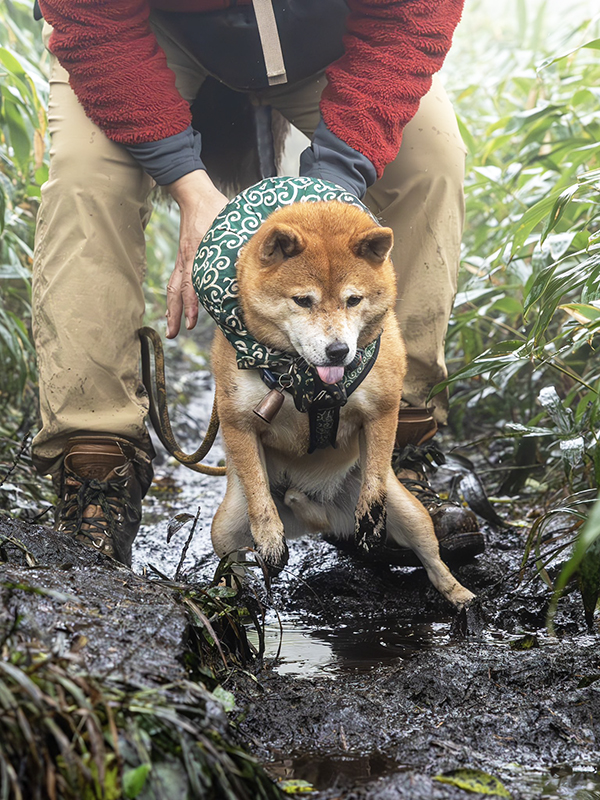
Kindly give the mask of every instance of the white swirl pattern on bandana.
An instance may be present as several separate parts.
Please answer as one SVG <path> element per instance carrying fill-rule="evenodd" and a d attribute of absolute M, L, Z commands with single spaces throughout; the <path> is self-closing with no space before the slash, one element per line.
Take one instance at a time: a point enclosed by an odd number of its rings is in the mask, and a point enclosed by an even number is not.
<path fill-rule="evenodd" d="M 279 208 L 299 202 L 338 201 L 358 207 L 370 214 L 368 210 L 356 196 L 332 183 L 306 177 L 293 178 L 275 177 L 266 179 L 240 193 L 224 208 L 202 240 L 194 262 L 192 280 L 199 300 L 236 350 L 238 368 L 245 369 L 268 368 L 289 363 L 297 357 L 268 347 L 256 341 L 247 331 L 238 299 L 238 289 L 236 277 L 236 263 L 240 251 L 270 214 Z"/>

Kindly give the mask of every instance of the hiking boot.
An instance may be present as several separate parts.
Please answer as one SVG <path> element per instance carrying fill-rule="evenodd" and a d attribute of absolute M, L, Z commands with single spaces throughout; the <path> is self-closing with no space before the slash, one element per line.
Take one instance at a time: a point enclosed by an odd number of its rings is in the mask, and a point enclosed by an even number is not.
<path fill-rule="evenodd" d="M 421 445 L 409 444 L 399 450 L 395 450 L 392 464 L 395 472 L 402 485 L 416 497 L 430 514 L 438 541 L 442 560 L 452 565 L 461 565 L 471 560 L 485 550 L 485 540 L 479 529 L 477 518 L 470 509 L 453 501 L 442 499 L 429 483 L 429 474 L 446 461 L 444 455 L 432 441 Z M 420 565 L 418 558 L 410 551 L 386 542 L 385 547 L 391 562 L 408 565 Z"/>
<path fill-rule="evenodd" d="M 59 502 L 56 511 L 55 529 L 70 534 L 80 541 L 92 546 L 126 565 L 131 567 L 132 544 L 138 531 L 141 519 L 141 502 L 152 476 L 151 460 L 149 456 L 126 440 L 115 437 L 90 435 L 73 437 L 68 443 L 63 462 Z"/>
<path fill-rule="evenodd" d="M 438 432 L 438 425 L 430 409 L 423 407 L 412 407 L 406 406 L 400 408 L 396 430 L 396 436 L 395 449 L 400 450 L 407 445 L 423 445 L 432 438 Z"/>

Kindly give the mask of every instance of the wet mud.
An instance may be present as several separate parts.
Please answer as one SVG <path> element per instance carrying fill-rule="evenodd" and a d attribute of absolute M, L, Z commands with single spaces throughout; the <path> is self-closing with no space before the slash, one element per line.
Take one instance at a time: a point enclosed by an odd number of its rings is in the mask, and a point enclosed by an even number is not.
<path fill-rule="evenodd" d="M 290 543 L 290 562 L 267 596 L 258 574 L 250 580 L 266 611 L 266 655 L 261 663 L 226 680 L 238 703 L 229 718 L 238 736 L 275 779 L 309 781 L 318 800 L 424 800 L 475 796 L 459 786 L 435 780 L 467 767 L 496 777 L 515 800 L 534 798 L 600 799 L 600 651 L 597 633 L 586 628 L 581 600 L 573 589 L 560 601 L 553 637 L 545 629 L 550 592 L 530 568 L 521 582 L 518 575 L 527 528 L 483 525 L 488 550 L 468 565 L 452 568 L 458 580 L 478 595 L 472 610 L 459 618 L 429 583 L 422 570 L 366 563 L 313 536 Z M 139 591 L 139 606 L 98 592 L 94 614 L 115 620 L 111 628 L 86 621 L 87 653 L 93 667 L 118 669 L 132 627 L 143 630 L 150 649 L 159 636 L 161 657 L 155 663 L 155 674 L 175 680 L 182 674 L 181 650 L 185 619 L 183 611 L 143 576 L 154 570 L 173 578 L 190 528 L 185 526 L 166 544 L 168 520 L 176 514 L 200 512 L 200 524 L 182 566 L 187 581 L 209 581 L 217 565 L 210 543 L 210 522 L 224 490 L 224 479 L 195 475 L 173 464 L 159 449 L 156 480 L 147 503 L 132 572 L 115 567 L 123 584 Z M 77 557 L 88 561 L 76 581 L 66 565 L 64 579 L 27 565 L 3 567 L 3 582 L 27 580 L 74 595 L 93 584 L 106 565 L 83 547 Z M 194 398 L 175 422 L 194 449 L 212 403 L 209 373 L 196 373 L 186 388 Z M 65 632 L 42 613 L 47 598 L 37 598 L 43 609 L 36 615 L 37 635 L 50 642 L 69 642 L 77 628 L 77 608 L 64 602 L 61 614 Z M 52 541 L 34 553 L 41 564 L 50 557 L 42 549 L 50 547 L 52 563 L 69 565 L 73 558 Z M 16 591 L 4 587 L 4 616 L 14 612 Z M 217 463 L 224 454 L 217 448 L 210 454 L 209 463 Z"/>
<path fill-rule="evenodd" d="M 553 637 L 546 630 L 550 592 L 530 567 L 521 582 L 518 575 L 528 527 L 492 526 L 482 521 L 488 550 L 468 565 L 452 568 L 459 580 L 478 595 L 477 603 L 466 618 L 459 618 L 430 584 L 422 570 L 366 563 L 313 536 L 290 543 L 289 566 L 273 583 L 270 597 L 260 594 L 267 609 L 266 656 L 254 679 L 240 674 L 229 684 L 239 704 L 232 717 L 238 733 L 276 779 L 308 781 L 320 800 L 383 800 L 469 797 L 464 789 L 434 779 L 462 768 L 475 768 L 498 778 L 514 798 L 600 798 L 600 651 L 597 634 L 587 629 L 578 592 L 572 590 L 560 601 Z M 155 543 L 169 513 L 201 509 L 202 530 L 190 548 L 188 570 L 195 579 L 208 580 L 216 564 L 209 541 L 210 521 L 224 489 L 224 480 L 193 475 L 165 460 L 153 496 L 153 524 L 143 530 L 165 572 L 171 570 L 186 534 L 182 530 L 173 551 Z M 186 420 L 207 419 L 211 394 L 201 390 L 193 393 Z M 180 490 L 165 501 L 161 480 Z M 198 435 L 192 423 L 187 431 L 195 448 Z M 138 569 L 149 553 L 138 549 Z M 448 483 L 453 476 L 440 472 L 439 481 Z M 219 449 L 210 454 L 214 463 L 223 456 Z M 202 375 L 202 389 L 209 387 L 209 376 Z M 261 593 L 257 574 L 254 589 Z"/>
<path fill-rule="evenodd" d="M 238 728 L 274 775 L 305 780 L 320 790 L 316 797 L 379 800 L 395 798 L 456 798 L 468 796 L 463 789 L 437 782 L 434 778 L 461 768 L 479 769 L 500 779 L 513 798 L 600 798 L 599 753 L 600 687 L 600 654 L 597 636 L 586 631 L 580 599 L 573 593 L 563 599 L 556 622 L 556 637 L 549 637 L 544 627 L 549 594 L 535 582 L 524 588 L 513 578 L 521 537 L 511 533 L 488 530 L 488 552 L 471 565 L 453 570 L 464 585 L 477 592 L 479 600 L 467 619 L 458 620 L 429 584 L 421 570 L 364 566 L 323 542 L 303 541 L 291 547 L 293 571 L 273 593 L 283 621 L 284 635 L 280 658 L 259 675 L 259 684 L 240 680 L 236 694 L 244 712 Z M 286 619 L 291 611 L 306 646 L 286 647 Z"/>
<path fill-rule="evenodd" d="M 3 798 L 30 798 L 137 797 L 141 800 L 188 800 L 192 798 L 250 800 L 275 800 L 281 793 L 260 765 L 241 748 L 223 708 L 223 692 L 219 697 L 212 661 L 217 658 L 216 648 L 203 646 L 203 630 L 185 604 L 190 587 L 143 577 L 60 532 L 0 515 L 0 685 L 2 697 L 0 712 L 0 793 Z"/>
<path fill-rule="evenodd" d="M 0 517 L 0 598 L 0 628 L 4 635 L 13 630 L 12 638 L 74 660 L 87 671 L 142 685 L 156 686 L 185 679 L 187 675 L 183 665 L 185 631 L 189 619 L 175 593 L 138 575 L 87 546 L 42 526 L 20 523 Z"/>

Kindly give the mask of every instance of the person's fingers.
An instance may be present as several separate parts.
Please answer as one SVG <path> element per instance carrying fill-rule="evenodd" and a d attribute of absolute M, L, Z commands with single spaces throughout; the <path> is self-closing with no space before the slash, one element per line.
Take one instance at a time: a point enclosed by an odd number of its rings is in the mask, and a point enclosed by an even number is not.
<path fill-rule="evenodd" d="M 167 338 L 175 338 L 180 331 L 182 314 L 185 314 L 186 328 L 190 330 L 196 326 L 198 317 L 198 302 L 192 281 L 192 274 L 194 259 L 200 242 L 216 216 L 227 203 L 227 198 L 217 190 L 204 170 L 195 170 L 166 187 L 179 205 L 180 213 L 180 226 L 179 247 L 176 265 L 167 286 Z"/>
<path fill-rule="evenodd" d="M 184 308 L 184 314 L 186 322 L 186 327 L 189 331 L 194 328 L 197 322 L 198 316 L 198 301 L 192 280 L 192 271 L 193 263 L 190 263 L 183 278 L 181 286 L 181 296 Z"/>
<path fill-rule="evenodd" d="M 183 271 L 179 257 L 177 263 L 169 280 L 167 287 L 167 310 L 166 314 L 167 320 L 167 338 L 175 338 L 180 331 L 181 317 L 184 305 L 181 292 L 181 288 L 183 275 Z"/>

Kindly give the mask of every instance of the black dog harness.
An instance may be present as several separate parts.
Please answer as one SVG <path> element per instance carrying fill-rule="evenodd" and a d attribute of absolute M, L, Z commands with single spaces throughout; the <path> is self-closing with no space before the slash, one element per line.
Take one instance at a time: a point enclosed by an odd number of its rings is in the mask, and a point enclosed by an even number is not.
<path fill-rule="evenodd" d="M 283 390 L 292 395 L 296 409 L 301 412 L 308 413 L 310 435 L 308 453 L 330 446 L 335 447 L 340 414 L 340 410 L 346 403 L 349 397 L 360 385 L 367 376 L 375 363 L 380 347 L 381 335 L 364 349 L 360 349 L 351 363 L 345 369 L 343 380 L 335 384 L 326 384 L 322 382 L 315 368 L 301 358 L 296 358 L 286 372 L 277 372 L 267 369 L 261 369 L 260 373 L 263 380 L 270 389 Z"/>

